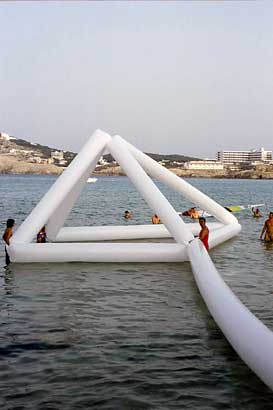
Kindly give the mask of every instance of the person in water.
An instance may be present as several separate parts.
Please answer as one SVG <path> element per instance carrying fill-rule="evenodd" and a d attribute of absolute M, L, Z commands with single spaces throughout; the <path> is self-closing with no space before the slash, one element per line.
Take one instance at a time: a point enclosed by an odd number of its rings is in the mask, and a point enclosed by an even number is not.
<path fill-rule="evenodd" d="M 152 223 L 155 224 L 160 224 L 161 222 L 161 221 L 157 214 L 154 214 L 152 218 Z"/>
<path fill-rule="evenodd" d="M 204 217 L 200 217 L 199 219 L 199 223 L 201 227 L 201 229 L 199 233 L 199 238 L 205 246 L 206 250 L 209 250 L 209 246 L 208 242 L 209 238 L 209 230 L 207 226 L 206 225 L 206 220 Z"/>
<path fill-rule="evenodd" d="M 192 218 L 193 219 L 199 219 L 199 215 L 200 216 L 196 208 L 197 207 L 193 207 L 188 210 L 183 212 L 182 215 L 184 216 L 188 216 Z"/>
<path fill-rule="evenodd" d="M 260 239 L 263 240 L 267 242 L 273 242 L 273 212 L 270 212 L 268 216 L 268 218 L 265 222 L 260 236 Z"/>
<path fill-rule="evenodd" d="M 8 219 L 6 223 L 6 228 L 2 237 L 8 247 L 10 244 L 10 240 L 13 234 L 13 228 L 15 224 L 15 220 L 13 219 Z M 10 259 L 5 245 L 5 259 L 6 265 L 7 267 L 10 263 Z"/>
<path fill-rule="evenodd" d="M 252 209 L 251 207 L 253 217 L 262 217 L 262 214 L 258 208 L 255 209 L 254 206 Z"/>
<path fill-rule="evenodd" d="M 47 239 L 45 227 L 44 225 L 39 232 L 38 232 L 36 240 L 37 243 L 46 243 L 46 239 Z"/>
<path fill-rule="evenodd" d="M 131 211 L 126 210 L 124 214 L 124 218 L 127 219 L 131 219 L 133 216 L 134 215 L 129 212 Z"/>

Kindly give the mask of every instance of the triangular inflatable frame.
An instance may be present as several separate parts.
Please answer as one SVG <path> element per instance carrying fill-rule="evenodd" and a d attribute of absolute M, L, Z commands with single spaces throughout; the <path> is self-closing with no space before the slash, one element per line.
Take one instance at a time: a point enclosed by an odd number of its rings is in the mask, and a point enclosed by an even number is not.
<path fill-rule="evenodd" d="M 145 244 L 134 244 L 136 249 L 132 253 L 132 244 L 119 244 L 118 256 L 113 256 L 117 243 L 105 244 L 102 250 L 100 244 L 80 243 L 82 242 L 172 237 L 177 244 L 164 244 L 165 248 L 160 248 L 163 244 L 149 244 L 151 254 L 147 261 L 163 261 L 165 254 L 167 260 L 185 260 L 185 252 L 178 256 L 179 251 L 195 238 L 197 224 L 186 224 L 150 178 L 153 177 L 168 185 L 214 216 L 220 223 L 210 224 L 214 233 L 211 238 L 211 247 L 229 238 L 234 232 L 224 228 L 231 226 L 239 226 L 236 218 L 220 205 L 182 179 L 178 177 L 127 142 L 119 136 L 112 137 L 101 130 L 97 129 L 68 167 L 52 186 L 14 234 L 11 246 L 9 250 L 13 261 L 106 261 L 143 261 L 147 252 L 144 248 Z M 138 226 L 84 227 L 62 227 L 65 221 L 82 190 L 88 178 L 94 169 L 100 157 L 106 149 L 108 150 L 121 166 L 128 177 L 155 213 L 159 215 L 163 223 L 161 226 L 143 225 Z M 48 243 L 39 248 L 33 242 L 38 232 L 45 224 L 48 239 L 55 243 Z M 24 256 L 22 249 L 24 243 L 26 247 Z M 159 257 L 157 253 L 162 251 L 164 255 Z M 219 228 L 221 228 L 222 235 L 219 235 Z M 112 245 L 113 253 L 108 247 Z M 109 253 L 107 257 L 107 246 Z"/>

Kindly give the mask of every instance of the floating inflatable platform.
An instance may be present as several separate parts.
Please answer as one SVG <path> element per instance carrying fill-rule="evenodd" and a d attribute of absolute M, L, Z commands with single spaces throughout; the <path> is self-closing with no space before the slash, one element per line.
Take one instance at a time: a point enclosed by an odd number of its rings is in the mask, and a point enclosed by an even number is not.
<path fill-rule="evenodd" d="M 200 229 L 198 224 L 186 224 L 154 183 L 150 177 L 156 178 L 199 206 L 218 220 L 218 222 L 209 224 L 210 232 L 210 248 L 238 234 L 240 229 L 237 219 L 229 212 L 206 195 L 175 175 L 152 159 L 118 136 L 112 137 L 103 131 L 97 130 L 74 159 L 69 166 L 57 180 L 14 234 L 8 252 L 12 262 L 72 262 L 76 261 L 93 262 L 132 262 L 182 261 L 187 260 L 186 246 L 198 233 Z M 106 149 L 112 154 L 153 211 L 161 217 L 162 225 L 109 226 L 89 227 L 63 227 L 65 221 L 96 165 L 98 160 Z M 116 241 L 148 240 L 172 238 L 174 242 L 169 244 L 155 243 L 133 244 Z M 37 234 L 43 226 L 46 226 L 46 233 L 50 243 L 34 243 Z M 105 241 L 115 241 L 113 244 L 106 244 Z"/>
<path fill-rule="evenodd" d="M 119 136 L 112 137 L 101 130 L 97 130 L 63 173 L 53 185 L 14 234 L 7 250 L 12 262 L 108 262 L 175 262 L 190 261 L 196 282 L 202 296 L 213 317 L 233 347 L 248 365 L 269 387 L 273 389 L 273 333 L 244 306 L 225 283 L 217 271 L 207 251 L 196 235 L 199 224 L 186 224 L 154 183 L 151 177 L 167 185 L 215 218 L 219 222 L 208 224 L 210 229 L 209 246 L 212 248 L 238 235 L 242 228 L 233 214 L 200 191 L 159 164 L 127 142 Z M 63 227 L 65 221 L 102 154 L 106 149 L 112 154 L 153 211 L 161 218 L 162 225 L 79 227 Z M 45 224 L 46 233 L 51 242 L 42 244 L 34 243 L 37 233 Z M 154 239 L 171 238 L 173 243 L 153 242 L 128 242 L 134 240 Z"/>

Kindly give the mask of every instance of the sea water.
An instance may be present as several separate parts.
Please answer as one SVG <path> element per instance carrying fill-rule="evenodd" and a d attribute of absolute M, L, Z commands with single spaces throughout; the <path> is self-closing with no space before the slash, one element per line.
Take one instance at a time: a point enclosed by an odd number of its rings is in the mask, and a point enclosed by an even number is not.
<path fill-rule="evenodd" d="M 198 409 L 202 410 L 221 409 L 272 410 L 273 394 L 240 359 L 228 343 L 209 313 L 195 284 L 189 263 L 113 264 L 70 263 L 66 264 L 14 264 L 7 270 L 0 268 L 0 409 L 37 409 L 41 410 L 108 409 Z M 273 247 L 258 240 L 265 218 L 254 219 L 247 210 L 237 214 L 242 230 L 240 236 L 210 251 L 216 267 L 226 282 L 246 306 L 273 331 Z M 88 184 L 66 222 L 66 226 L 150 223 L 153 213 L 135 190 L 126 177 L 98 177 L 97 182 Z M 3 232 L 6 219 L 12 217 L 20 224 L 54 181 L 55 177 L 0 175 L 1 228 Z M 260 209 L 266 215 L 273 207 L 273 181 L 198 179 L 189 179 L 190 183 L 224 205 L 243 205 L 265 203 Z M 178 212 L 194 205 L 158 182 L 159 187 Z M 122 216 L 126 209 L 134 214 L 133 220 L 125 221 Z M 4 266 L 4 244 L 1 245 L 0 266 Z"/>

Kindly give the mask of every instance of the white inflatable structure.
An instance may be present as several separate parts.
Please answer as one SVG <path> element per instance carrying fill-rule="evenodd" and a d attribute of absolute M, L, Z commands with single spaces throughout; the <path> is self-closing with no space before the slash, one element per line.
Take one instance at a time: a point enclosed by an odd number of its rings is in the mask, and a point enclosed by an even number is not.
<path fill-rule="evenodd" d="M 163 182 L 192 201 L 214 216 L 219 222 L 209 224 L 210 232 L 210 244 L 211 248 L 221 243 L 239 233 L 240 227 L 237 220 L 233 215 L 207 196 L 166 169 L 118 136 L 112 137 L 103 131 L 97 130 L 85 145 L 69 166 L 57 180 L 14 234 L 11 244 L 7 249 L 12 262 L 71 262 L 75 261 L 96 262 L 168 262 L 173 261 L 178 262 L 188 260 L 186 245 L 199 233 L 199 225 L 195 223 L 186 224 L 147 174 Z M 159 215 L 163 225 L 158 225 L 71 227 L 62 227 L 65 221 L 95 166 L 106 148 L 121 166 L 129 178 L 154 212 Z M 136 243 L 110 243 L 105 241 L 122 241 L 149 238 L 173 238 L 175 243 Z M 37 233 L 45 225 L 50 243 L 40 244 L 34 243 Z"/>
<path fill-rule="evenodd" d="M 198 234 L 198 224 L 185 223 L 154 183 L 150 176 L 164 183 L 216 218 L 218 222 L 208 224 L 210 231 L 209 244 L 210 248 L 222 243 L 238 234 L 241 228 L 236 218 L 220 205 L 182 179 L 178 177 L 118 136 L 112 137 L 103 131 L 97 130 L 69 166 L 57 180 L 15 233 L 7 250 L 12 262 L 70 262 L 74 261 L 91 262 L 177 262 L 189 260 L 191 264 L 197 285 L 213 317 L 233 347 L 249 366 L 269 387 L 273 388 L 273 333 L 242 304 L 221 278 L 202 243 L 193 236 Z M 77 227 L 62 227 L 65 221 L 92 171 L 105 149 L 109 150 L 154 212 L 158 214 L 163 224 L 159 225 Z M 141 239 L 174 238 L 174 243 L 140 243 L 108 242 L 111 241 Z M 41 244 L 34 243 L 37 233 L 45 225 L 50 243 Z"/>

